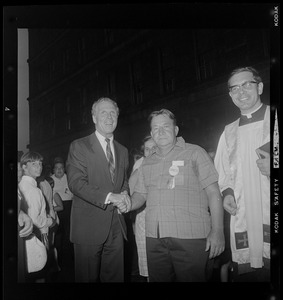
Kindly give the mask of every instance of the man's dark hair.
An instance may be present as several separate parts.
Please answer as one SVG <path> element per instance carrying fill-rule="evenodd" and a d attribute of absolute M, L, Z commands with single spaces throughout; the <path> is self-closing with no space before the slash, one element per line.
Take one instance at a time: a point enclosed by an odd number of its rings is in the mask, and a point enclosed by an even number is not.
<path fill-rule="evenodd" d="M 262 80 L 258 72 L 255 68 L 249 66 L 247 67 L 241 67 L 233 70 L 230 74 L 228 78 L 228 89 L 230 86 L 230 84 L 229 84 L 231 77 L 235 75 L 236 74 L 247 71 L 247 72 L 251 72 L 255 81 L 258 83 L 262 82 Z"/>
<path fill-rule="evenodd" d="M 148 120 L 150 125 L 153 118 L 154 117 L 160 115 L 167 115 L 171 120 L 172 118 L 174 126 L 176 126 L 176 118 L 174 114 L 170 111 L 167 109 L 162 109 L 158 111 L 154 111 L 149 115 Z"/>

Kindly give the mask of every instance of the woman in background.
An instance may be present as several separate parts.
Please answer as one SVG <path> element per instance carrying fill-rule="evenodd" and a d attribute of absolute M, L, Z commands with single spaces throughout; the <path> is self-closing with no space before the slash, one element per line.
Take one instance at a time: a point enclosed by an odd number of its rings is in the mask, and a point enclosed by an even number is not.
<path fill-rule="evenodd" d="M 148 280 L 148 271 L 147 264 L 146 249 L 145 226 L 145 204 L 139 209 L 137 210 L 134 229 L 137 248 L 138 256 L 138 262 L 140 275 L 144 277 Z M 133 195 L 134 188 L 137 182 L 138 174 L 138 170 L 142 163 L 144 158 L 148 156 L 155 151 L 156 145 L 151 136 L 146 136 L 143 141 L 143 143 L 141 148 L 143 156 L 135 161 L 131 175 L 129 181 L 130 195 Z"/>

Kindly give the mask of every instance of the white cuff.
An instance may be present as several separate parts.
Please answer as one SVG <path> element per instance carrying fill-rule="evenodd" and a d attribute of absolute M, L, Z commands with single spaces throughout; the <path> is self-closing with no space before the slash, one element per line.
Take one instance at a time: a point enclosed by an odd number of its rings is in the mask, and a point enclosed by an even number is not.
<path fill-rule="evenodd" d="M 107 196 L 104 204 L 108 204 L 112 203 L 108 200 L 111 194 L 112 194 L 110 191 L 110 194 L 109 192 Z"/>

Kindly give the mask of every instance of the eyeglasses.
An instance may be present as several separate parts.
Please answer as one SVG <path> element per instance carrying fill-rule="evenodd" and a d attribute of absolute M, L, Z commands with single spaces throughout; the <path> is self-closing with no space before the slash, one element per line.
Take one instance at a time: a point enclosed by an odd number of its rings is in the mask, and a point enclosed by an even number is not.
<path fill-rule="evenodd" d="M 229 89 L 232 94 L 236 94 L 240 91 L 240 87 L 241 88 L 245 90 L 251 90 L 253 87 L 254 82 L 256 84 L 258 83 L 255 81 L 247 81 L 243 83 L 244 84 L 231 86 L 230 85 Z"/>

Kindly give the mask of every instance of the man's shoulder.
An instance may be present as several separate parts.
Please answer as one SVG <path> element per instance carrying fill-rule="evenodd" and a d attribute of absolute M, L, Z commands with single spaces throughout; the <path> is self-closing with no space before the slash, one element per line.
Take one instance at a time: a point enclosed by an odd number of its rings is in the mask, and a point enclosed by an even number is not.
<path fill-rule="evenodd" d="M 95 134 L 92 134 L 82 137 L 76 139 L 71 142 L 71 145 L 74 146 L 80 146 L 89 145 L 93 142 L 95 138 Z"/>
<path fill-rule="evenodd" d="M 89 139 L 94 135 L 92 134 L 78 138 L 72 141 L 74 142 L 71 143 L 82 143 L 86 141 L 87 141 L 91 140 Z"/>
<path fill-rule="evenodd" d="M 123 145 L 118 142 L 119 141 L 114 140 L 114 143 L 119 150 L 120 151 L 127 152 L 128 154 L 128 149 Z"/>
<path fill-rule="evenodd" d="M 177 141 L 176 146 L 180 146 L 178 147 L 175 147 L 175 149 L 179 149 L 179 147 L 182 148 L 185 150 L 194 151 L 198 150 L 203 149 L 202 147 L 196 144 L 186 142 L 182 137 L 178 137 Z"/>
<path fill-rule="evenodd" d="M 186 141 L 184 149 L 188 151 L 192 151 L 193 152 L 198 151 L 202 151 L 205 149 L 199 145 L 191 143 L 187 143 Z"/>

